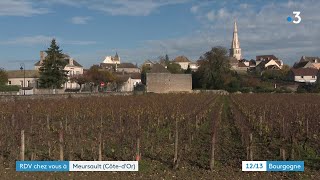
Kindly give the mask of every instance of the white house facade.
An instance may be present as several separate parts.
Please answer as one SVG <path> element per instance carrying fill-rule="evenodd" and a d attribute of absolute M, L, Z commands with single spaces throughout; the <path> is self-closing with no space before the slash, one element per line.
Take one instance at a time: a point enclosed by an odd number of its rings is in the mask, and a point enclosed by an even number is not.
<path fill-rule="evenodd" d="M 314 83 L 316 82 L 318 77 L 317 78 L 319 71 L 317 69 L 313 68 L 299 68 L 297 69 L 291 69 L 291 74 L 292 78 L 295 82 L 308 83 Z"/>
<path fill-rule="evenodd" d="M 70 78 L 75 75 L 79 75 L 83 74 L 83 66 L 81 65 L 74 59 L 68 55 L 64 54 L 64 61 L 66 62 L 66 66 L 64 68 L 65 71 L 67 71 L 68 81 L 63 85 L 64 89 L 79 89 L 80 87 L 77 83 L 70 81 Z M 40 61 L 38 61 L 35 65 L 35 70 L 39 72 L 39 68 L 43 65 L 42 64 L 45 59 L 46 55 L 42 50 L 40 53 Z"/>

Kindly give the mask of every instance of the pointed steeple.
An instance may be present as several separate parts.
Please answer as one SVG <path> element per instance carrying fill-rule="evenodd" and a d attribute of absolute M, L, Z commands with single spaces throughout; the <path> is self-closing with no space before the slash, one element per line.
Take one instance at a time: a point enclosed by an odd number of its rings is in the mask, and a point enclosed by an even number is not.
<path fill-rule="evenodd" d="M 233 37 L 230 51 L 230 55 L 231 57 L 235 57 L 238 60 L 242 59 L 241 58 L 241 51 L 240 44 L 238 36 L 238 33 L 237 24 L 235 20 L 234 25 Z"/>
<path fill-rule="evenodd" d="M 115 58 L 118 58 L 118 53 L 116 52 Z"/>
<path fill-rule="evenodd" d="M 236 21 L 235 20 L 234 25 L 233 38 L 231 48 L 240 48 L 240 43 L 238 37 L 238 33 Z"/>

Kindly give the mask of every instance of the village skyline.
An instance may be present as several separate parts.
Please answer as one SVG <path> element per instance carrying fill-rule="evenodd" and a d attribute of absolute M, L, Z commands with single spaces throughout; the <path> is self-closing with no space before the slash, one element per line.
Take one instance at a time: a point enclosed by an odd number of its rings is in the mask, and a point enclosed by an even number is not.
<path fill-rule="evenodd" d="M 234 19 L 237 21 L 242 51 L 242 57 L 249 60 L 261 55 L 273 54 L 291 66 L 303 56 L 318 56 L 317 46 L 319 37 L 316 31 L 318 27 L 316 11 L 312 10 L 318 2 L 308 1 L 301 2 L 297 1 L 271 1 L 265 2 L 259 1 L 255 2 L 247 1 L 230 1 L 223 3 L 217 1 L 207 2 L 199 2 L 191 0 L 159 1 L 146 2 L 134 1 L 119 1 L 103 4 L 103 1 L 96 1 L 91 4 L 86 1 L 76 2 L 71 0 L 67 1 L 52 1 L 48 0 L 41 3 L 33 1 L 21 1 L 17 2 L 1 1 L 0 15 L 3 27 L 0 31 L 3 35 L 0 39 L 0 65 L 7 70 L 17 69 L 21 62 L 25 63 L 27 69 L 32 69 L 35 62 L 39 60 L 39 51 L 47 49 L 52 38 L 56 38 L 63 51 L 81 63 L 85 68 L 89 68 L 92 64 L 98 64 L 107 56 L 113 55 L 117 52 L 124 62 L 129 62 L 141 64 L 148 59 L 154 60 L 159 56 L 169 55 L 170 59 L 183 55 L 194 61 L 213 46 L 222 46 L 229 49 L 231 43 Z M 300 10 L 302 19 L 301 24 L 293 24 L 286 21 L 287 17 L 291 15 L 293 10 Z M 23 31 L 14 30 L 20 26 L 24 27 Z M 61 28 L 53 28 L 57 25 Z"/>

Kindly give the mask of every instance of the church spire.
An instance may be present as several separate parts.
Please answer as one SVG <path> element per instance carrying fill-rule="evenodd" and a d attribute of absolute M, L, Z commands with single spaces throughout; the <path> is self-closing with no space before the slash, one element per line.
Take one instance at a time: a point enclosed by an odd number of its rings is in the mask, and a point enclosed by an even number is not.
<path fill-rule="evenodd" d="M 232 44 L 231 48 L 240 48 L 240 43 L 239 42 L 238 35 L 237 24 L 235 20 L 234 25 L 233 37 Z"/>
<path fill-rule="evenodd" d="M 241 58 L 241 51 L 240 44 L 238 36 L 238 33 L 237 24 L 235 20 L 234 25 L 233 37 L 230 51 L 230 55 L 231 57 L 235 57 L 238 60 L 242 59 Z"/>

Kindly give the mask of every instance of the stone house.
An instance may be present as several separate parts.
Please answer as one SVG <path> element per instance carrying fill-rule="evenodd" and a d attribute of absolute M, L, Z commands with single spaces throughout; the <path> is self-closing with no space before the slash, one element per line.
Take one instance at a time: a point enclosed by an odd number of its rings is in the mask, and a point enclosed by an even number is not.
<path fill-rule="evenodd" d="M 122 74 L 116 73 L 116 77 L 118 85 L 117 90 L 121 92 L 129 92 L 134 91 L 134 88 L 139 84 L 141 84 L 141 74 L 139 73 L 132 73 L 128 74 L 120 73 Z"/>
<path fill-rule="evenodd" d="M 317 80 L 319 74 L 319 70 L 314 68 L 300 68 L 296 69 L 292 68 L 289 73 L 290 79 L 296 82 L 307 83 L 315 83 Z"/>
<path fill-rule="evenodd" d="M 138 66 L 131 63 L 120 63 L 122 64 L 118 64 L 116 67 L 116 72 L 120 72 L 131 73 L 140 73 L 140 69 L 137 67 Z"/>
<path fill-rule="evenodd" d="M 13 85 L 20 86 L 21 88 L 19 94 L 24 94 L 28 95 L 30 94 L 34 94 L 34 88 L 35 90 L 38 86 L 39 72 L 35 70 L 10 70 L 12 71 L 7 71 L 8 77 L 8 81 L 7 85 Z"/>
<path fill-rule="evenodd" d="M 320 69 L 320 58 L 318 57 L 312 57 L 302 56 L 299 62 L 295 63 L 293 67 L 296 68 L 313 68 Z"/>
<path fill-rule="evenodd" d="M 65 61 L 67 65 L 64 68 L 65 71 L 67 71 L 68 80 L 63 86 L 64 89 L 79 89 L 80 87 L 77 83 L 73 82 L 70 81 L 70 78 L 75 75 L 78 75 L 83 74 L 83 66 L 79 64 L 76 60 L 70 57 L 69 55 L 65 54 L 64 55 L 64 61 Z M 40 54 L 40 60 L 36 63 L 35 64 L 35 70 L 37 70 L 37 72 L 42 65 L 42 64 L 45 59 L 46 55 L 45 52 L 41 51 Z"/>
<path fill-rule="evenodd" d="M 183 70 L 187 70 L 189 66 L 189 65 L 191 62 L 187 57 L 183 56 L 179 56 L 177 57 L 172 61 L 175 63 L 179 64 Z"/>

